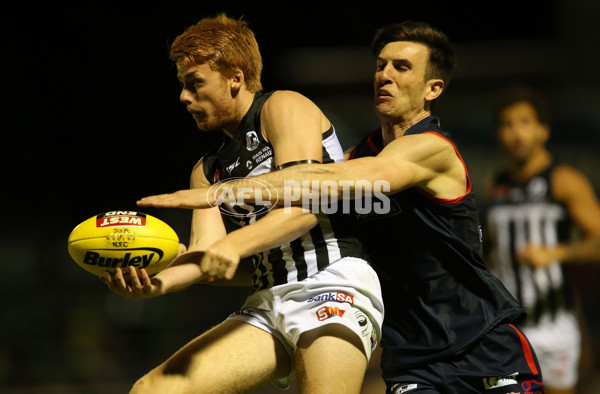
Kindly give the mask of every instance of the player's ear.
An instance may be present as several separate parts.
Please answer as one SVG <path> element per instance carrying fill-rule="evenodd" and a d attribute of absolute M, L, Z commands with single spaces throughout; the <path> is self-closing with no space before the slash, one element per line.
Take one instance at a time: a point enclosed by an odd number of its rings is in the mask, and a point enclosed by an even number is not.
<path fill-rule="evenodd" d="M 231 79 L 231 85 L 230 85 L 233 92 L 235 93 L 239 92 L 241 88 L 244 84 L 245 83 L 245 79 L 243 71 L 239 69 L 237 69 L 233 71 Z"/>
<path fill-rule="evenodd" d="M 444 81 L 441 79 L 431 79 L 427 81 L 425 95 L 425 100 L 430 102 L 438 98 L 441 94 L 443 90 L 444 86 Z"/>

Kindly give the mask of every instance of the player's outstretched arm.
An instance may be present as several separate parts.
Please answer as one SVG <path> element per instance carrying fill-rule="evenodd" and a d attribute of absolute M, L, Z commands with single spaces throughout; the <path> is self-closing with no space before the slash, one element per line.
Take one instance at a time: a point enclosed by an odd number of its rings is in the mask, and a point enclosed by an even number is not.
<path fill-rule="evenodd" d="M 208 197 L 212 195 L 210 187 L 202 187 L 204 188 L 180 190 L 172 193 L 168 193 L 144 197 L 137 201 L 137 205 L 143 207 L 156 207 L 173 208 L 196 209 L 209 208 L 216 205 L 216 199 L 211 199 Z"/>
<path fill-rule="evenodd" d="M 304 196 L 320 196 L 326 192 L 330 198 L 354 198 L 357 194 L 357 189 L 366 185 L 375 186 L 377 182 L 385 182 L 386 187 L 381 191 L 386 194 L 393 194 L 410 187 L 419 186 L 437 198 L 452 199 L 465 194 L 466 172 L 453 147 L 450 143 L 436 135 L 424 134 L 398 138 L 386 146 L 378 156 L 355 159 L 340 163 L 299 165 L 248 179 L 224 183 L 212 189 L 183 190 L 173 193 L 146 197 L 138 201 L 138 205 L 175 208 L 191 208 L 218 205 L 221 196 L 243 196 L 246 202 L 253 202 L 257 199 L 283 205 L 287 204 L 300 205 Z M 261 181 L 258 185 L 252 179 Z"/>

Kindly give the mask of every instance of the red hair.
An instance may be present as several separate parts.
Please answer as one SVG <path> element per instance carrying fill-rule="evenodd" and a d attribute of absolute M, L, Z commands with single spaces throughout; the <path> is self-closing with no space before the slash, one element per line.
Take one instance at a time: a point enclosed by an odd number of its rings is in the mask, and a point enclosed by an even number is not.
<path fill-rule="evenodd" d="M 179 70 L 192 64 L 200 64 L 207 63 L 211 69 L 219 72 L 226 77 L 231 77 L 234 71 L 240 69 L 244 74 L 245 82 L 249 91 L 254 92 L 262 89 L 261 81 L 262 59 L 254 34 L 245 21 L 232 19 L 223 14 L 219 14 L 215 17 L 202 19 L 197 24 L 187 28 L 181 35 L 177 37 L 171 46 L 170 53 L 170 58 L 176 65 Z"/>

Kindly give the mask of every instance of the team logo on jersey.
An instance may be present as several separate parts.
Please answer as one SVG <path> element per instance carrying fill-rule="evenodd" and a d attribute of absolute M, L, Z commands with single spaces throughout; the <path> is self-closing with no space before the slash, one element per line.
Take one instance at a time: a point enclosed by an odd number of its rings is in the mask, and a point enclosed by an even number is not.
<path fill-rule="evenodd" d="M 330 306 L 325 306 L 323 307 L 318 309 L 316 312 L 317 317 L 319 321 L 323 321 L 333 317 L 336 316 L 342 317 L 344 315 L 345 311 L 345 310 Z"/>
<path fill-rule="evenodd" d="M 529 183 L 527 187 L 527 193 L 528 201 L 537 202 L 544 201 L 548 193 L 548 184 L 546 180 L 542 177 L 537 177 L 532 179 Z"/>
<path fill-rule="evenodd" d="M 483 380 L 484 390 L 488 390 L 497 388 L 512 385 L 517 385 L 516 377 L 518 374 L 518 372 L 513 374 L 505 376 L 499 377 L 492 377 L 484 378 Z"/>
<path fill-rule="evenodd" d="M 256 149 L 259 145 L 259 139 L 256 132 L 254 131 L 250 131 L 246 133 L 246 147 L 248 151 L 252 151 Z"/>

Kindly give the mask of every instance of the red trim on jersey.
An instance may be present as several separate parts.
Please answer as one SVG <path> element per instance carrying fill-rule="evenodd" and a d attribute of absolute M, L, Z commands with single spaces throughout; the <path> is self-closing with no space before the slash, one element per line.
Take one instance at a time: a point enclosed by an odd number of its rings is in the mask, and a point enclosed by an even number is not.
<path fill-rule="evenodd" d="M 433 134 L 445 139 L 449 143 L 450 143 L 459 159 L 463 164 L 466 176 L 467 188 L 466 192 L 462 195 L 454 199 L 445 199 L 436 197 L 416 185 L 415 189 L 425 196 L 439 203 L 446 205 L 452 205 L 460 202 L 470 193 L 472 186 L 467 167 L 462 157 L 453 142 L 439 133 L 434 131 L 426 131 L 420 134 Z M 367 144 L 374 153 L 379 154 L 381 151 L 372 140 L 375 135 L 382 132 L 382 128 L 378 128 L 370 133 L 369 137 L 367 139 Z M 356 145 L 349 155 L 349 159 L 353 159 L 357 149 Z"/>
<path fill-rule="evenodd" d="M 381 128 L 379 128 L 372 131 L 367 138 L 367 143 L 370 148 L 374 153 L 379 154 L 381 151 L 375 144 L 372 140 L 372 138 L 377 134 L 375 133 L 381 132 Z M 359 145 L 355 145 L 349 155 L 349 159 L 348 160 L 354 159 L 356 153 Z"/>
<path fill-rule="evenodd" d="M 447 138 L 437 132 L 433 131 L 426 131 L 420 134 L 433 134 L 438 136 L 450 143 L 459 159 L 463 164 L 466 176 L 467 188 L 466 192 L 462 195 L 456 198 L 452 199 L 445 199 L 436 197 L 419 187 L 415 187 L 417 190 L 427 197 L 442 204 L 449 205 L 455 204 L 460 202 L 471 192 L 472 186 L 469 174 L 465 163 L 454 143 Z"/>
<path fill-rule="evenodd" d="M 376 153 L 377 154 L 379 154 L 381 151 L 372 140 L 372 139 L 377 133 L 381 133 L 383 129 L 379 128 L 371 132 L 371 133 L 367 139 L 367 142 L 372 151 Z"/>
<path fill-rule="evenodd" d="M 538 375 L 539 372 L 535 363 L 534 357 L 528 342 L 525 336 L 513 325 L 509 323 L 509 326 L 515 330 L 519 337 L 523 350 L 527 363 L 531 371 L 534 375 Z"/>
<path fill-rule="evenodd" d="M 359 145 L 355 145 L 352 149 L 349 155 L 349 160 L 353 159 L 356 153 L 358 146 Z"/>

